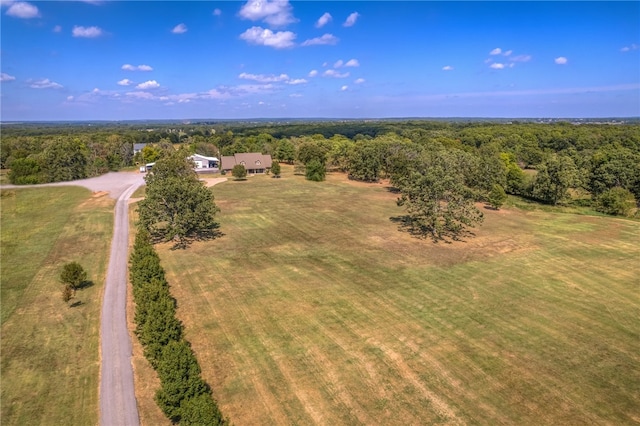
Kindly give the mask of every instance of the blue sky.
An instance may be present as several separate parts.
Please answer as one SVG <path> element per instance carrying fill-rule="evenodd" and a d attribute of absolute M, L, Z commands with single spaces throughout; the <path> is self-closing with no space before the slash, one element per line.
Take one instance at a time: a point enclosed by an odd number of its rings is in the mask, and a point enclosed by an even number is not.
<path fill-rule="evenodd" d="M 62 1 L 26 2 L 1 0 L 1 120 L 108 120 L 209 118 L 220 119 L 306 117 L 356 118 L 411 117 L 603 117 L 640 115 L 640 2 L 435 2 L 335 1 L 299 2 L 256 0 L 247 2 L 225 1 Z"/>

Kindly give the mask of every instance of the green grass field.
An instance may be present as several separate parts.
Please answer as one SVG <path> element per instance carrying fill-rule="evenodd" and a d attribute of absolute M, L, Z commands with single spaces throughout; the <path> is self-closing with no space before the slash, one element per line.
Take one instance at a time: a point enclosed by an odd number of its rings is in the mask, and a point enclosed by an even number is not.
<path fill-rule="evenodd" d="M 169 245 L 158 246 L 187 335 L 197 353 L 203 373 L 223 411 L 236 424 L 488 424 L 637 424 L 640 420 L 640 223 L 612 218 L 515 209 L 485 210 L 486 221 L 468 241 L 449 244 L 420 240 L 400 231 L 391 218 L 404 214 L 385 185 L 349 182 L 341 175 L 329 175 L 327 183 L 308 182 L 285 167 L 282 180 L 261 176 L 214 186 L 223 237 L 215 241 L 196 243 L 187 250 L 171 250 Z"/>
<path fill-rule="evenodd" d="M 92 195 L 90 191 L 77 187 L 33 189 L 2 190 L 1 239 L 1 264 L 0 287 L 2 327 L 1 332 L 1 425 L 93 425 L 98 423 L 99 351 L 99 324 L 102 292 L 112 234 L 114 201 L 103 194 Z M 62 301 L 58 278 L 63 264 L 71 261 L 78 261 L 84 266 L 93 285 L 77 292 L 75 302 L 81 302 L 78 306 L 70 307 Z"/>

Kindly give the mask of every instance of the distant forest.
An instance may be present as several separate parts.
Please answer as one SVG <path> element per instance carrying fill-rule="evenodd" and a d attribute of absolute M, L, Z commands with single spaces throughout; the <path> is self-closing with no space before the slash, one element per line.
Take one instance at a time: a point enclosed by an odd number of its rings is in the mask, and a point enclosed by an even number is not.
<path fill-rule="evenodd" d="M 577 202 L 589 204 L 606 213 L 626 215 L 635 208 L 640 197 L 640 121 L 612 119 L 597 123 L 586 120 L 569 122 L 561 121 L 540 122 L 497 120 L 407 120 L 292 121 L 287 123 L 266 121 L 240 122 L 213 122 L 201 121 L 190 123 L 168 122 L 24 123 L 2 124 L 0 144 L 0 168 L 9 170 L 10 181 L 19 185 L 80 179 L 154 161 L 179 146 L 187 147 L 190 152 L 210 156 L 230 155 L 243 152 L 259 152 L 271 155 L 276 161 L 299 165 L 300 170 L 311 167 L 320 181 L 327 171 L 345 172 L 353 179 L 373 182 L 384 179 L 398 180 L 415 169 L 414 165 L 420 161 L 426 171 L 435 164 L 425 163 L 425 158 L 446 158 L 447 169 L 472 191 L 476 200 L 486 200 L 496 184 L 508 193 L 550 204 Z M 147 144 L 141 152 L 134 154 L 134 144 Z"/>

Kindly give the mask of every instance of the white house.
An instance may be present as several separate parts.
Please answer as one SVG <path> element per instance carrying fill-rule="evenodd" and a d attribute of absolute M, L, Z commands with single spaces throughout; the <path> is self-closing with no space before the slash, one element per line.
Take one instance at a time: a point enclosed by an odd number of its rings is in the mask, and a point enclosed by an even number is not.
<path fill-rule="evenodd" d="M 220 163 L 217 157 L 210 157 L 198 154 L 194 154 L 189 157 L 190 161 L 191 159 L 195 164 L 196 170 L 209 169 L 217 169 Z"/>

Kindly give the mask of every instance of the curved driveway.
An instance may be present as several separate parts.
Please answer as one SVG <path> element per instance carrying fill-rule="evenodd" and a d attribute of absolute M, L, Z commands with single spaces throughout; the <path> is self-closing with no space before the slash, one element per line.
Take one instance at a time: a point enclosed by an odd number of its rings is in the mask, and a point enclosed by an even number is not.
<path fill-rule="evenodd" d="M 143 174 L 122 172 L 118 173 L 112 172 L 99 177 L 75 181 L 29 186 L 2 185 L 2 188 L 23 188 L 45 186 L 82 186 L 94 191 L 108 191 L 112 199 L 117 199 L 114 217 L 114 230 L 103 298 L 101 321 L 101 360 L 100 383 L 100 423 L 104 426 L 139 426 L 138 413 L 134 390 L 133 372 L 131 362 L 132 348 L 126 320 L 127 275 L 129 230 L 128 211 L 128 201 L 133 192 L 144 183 Z"/>

